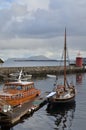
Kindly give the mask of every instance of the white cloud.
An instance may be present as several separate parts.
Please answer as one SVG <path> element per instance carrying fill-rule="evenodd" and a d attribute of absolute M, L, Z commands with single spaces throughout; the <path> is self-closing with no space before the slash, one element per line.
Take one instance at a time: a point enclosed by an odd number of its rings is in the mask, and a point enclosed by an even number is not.
<path fill-rule="evenodd" d="M 16 0 L 16 3 L 23 4 L 27 5 L 28 6 L 28 10 L 35 10 L 39 8 L 42 9 L 48 9 L 49 0 Z"/>

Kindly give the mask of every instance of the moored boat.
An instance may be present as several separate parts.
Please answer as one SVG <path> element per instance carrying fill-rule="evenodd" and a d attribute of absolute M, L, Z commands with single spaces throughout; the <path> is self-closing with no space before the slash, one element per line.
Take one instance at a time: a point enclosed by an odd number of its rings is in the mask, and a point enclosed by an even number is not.
<path fill-rule="evenodd" d="M 47 77 L 50 78 L 56 78 L 56 75 L 47 74 Z"/>
<path fill-rule="evenodd" d="M 20 72 L 15 72 L 17 73 L 11 73 L 6 77 L 3 79 L 6 81 L 17 81 L 19 76 Z M 21 77 L 21 81 L 26 81 L 31 80 L 32 76 L 31 74 L 23 73 L 22 71 Z"/>
<path fill-rule="evenodd" d="M 21 71 L 18 79 L 18 81 L 8 82 L 5 83 L 2 90 L 0 92 L 0 99 L 3 100 L 1 101 L 6 103 L 4 105 L 8 104 L 10 107 L 15 107 L 19 105 L 21 105 L 25 103 L 30 101 L 36 97 L 40 95 L 41 91 L 40 93 L 40 90 L 36 89 L 34 85 L 34 82 L 21 81 L 21 73 L 22 73 Z M 2 108 L 1 105 L 0 107 Z"/>
<path fill-rule="evenodd" d="M 49 102 L 52 103 L 60 103 L 58 104 L 70 103 L 74 101 L 75 100 L 76 92 L 75 85 L 74 87 L 73 83 L 69 82 L 71 83 L 68 82 L 66 74 L 66 64 L 67 60 L 66 59 L 67 55 L 67 51 L 66 38 L 66 28 L 65 30 L 65 35 L 64 50 L 64 77 L 63 84 L 61 83 L 62 84 L 58 84 L 58 82 L 56 82 L 53 92 L 52 92 L 48 95 L 47 96 Z M 57 77 L 56 78 L 59 80 Z"/>

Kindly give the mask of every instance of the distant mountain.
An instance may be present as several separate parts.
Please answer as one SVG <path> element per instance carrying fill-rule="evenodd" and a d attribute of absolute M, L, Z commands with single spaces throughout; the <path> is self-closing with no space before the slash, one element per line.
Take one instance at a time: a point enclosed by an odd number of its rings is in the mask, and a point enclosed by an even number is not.
<path fill-rule="evenodd" d="M 56 60 L 48 58 L 48 57 L 41 55 L 37 55 L 39 56 L 32 56 L 28 58 L 10 58 L 6 61 L 56 61 Z"/>
<path fill-rule="evenodd" d="M 41 55 L 37 55 L 39 56 L 32 56 L 27 59 L 32 60 L 52 60 L 54 59 L 49 59 L 48 57 Z"/>

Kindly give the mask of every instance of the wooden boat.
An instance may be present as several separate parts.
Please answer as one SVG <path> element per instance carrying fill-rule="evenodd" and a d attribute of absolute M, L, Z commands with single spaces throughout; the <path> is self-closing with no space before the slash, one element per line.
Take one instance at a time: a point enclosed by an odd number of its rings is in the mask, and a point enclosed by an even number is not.
<path fill-rule="evenodd" d="M 15 106 L 21 105 L 25 103 L 30 101 L 35 98 L 35 97 L 40 95 L 40 90 L 36 89 L 34 85 L 34 82 L 21 81 L 21 73 L 22 73 L 21 71 L 19 76 L 18 81 L 8 82 L 5 83 L 3 87 L 3 90 L 0 91 L 0 100 L 1 98 L 2 102 L 5 102 L 4 106 L 6 104 L 7 106 L 7 104 L 12 107 L 17 107 Z M 1 108 L 1 103 L 0 106 Z"/>
<path fill-rule="evenodd" d="M 65 30 L 65 35 L 64 50 L 64 81 L 63 82 L 65 83 L 61 84 L 55 84 L 55 87 L 53 92 L 52 92 L 48 95 L 47 96 L 49 102 L 52 103 L 58 103 L 62 104 L 66 103 L 70 103 L 75 100 L 76 90 L 73 84 L 71 83 L 69 84 L 67 80 L 66 73 L 66 61 L 67 53 L 66 38 L 66 28 Z"/>

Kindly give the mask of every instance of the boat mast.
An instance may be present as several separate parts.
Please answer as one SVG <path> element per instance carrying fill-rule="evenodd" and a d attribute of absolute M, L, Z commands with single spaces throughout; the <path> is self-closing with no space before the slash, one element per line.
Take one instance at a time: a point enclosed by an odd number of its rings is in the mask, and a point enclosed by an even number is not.
<path fill-rule="evenodd" d="M 66 89 L 66 29 L 65 27 L 65 31 L 64 44 L 64 86 Z"/>

